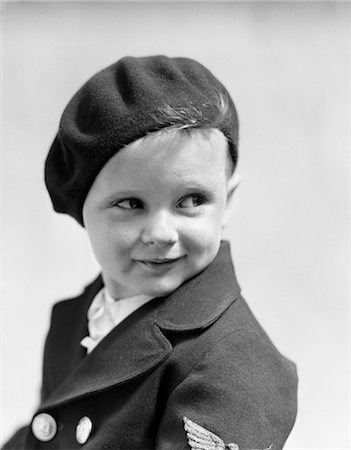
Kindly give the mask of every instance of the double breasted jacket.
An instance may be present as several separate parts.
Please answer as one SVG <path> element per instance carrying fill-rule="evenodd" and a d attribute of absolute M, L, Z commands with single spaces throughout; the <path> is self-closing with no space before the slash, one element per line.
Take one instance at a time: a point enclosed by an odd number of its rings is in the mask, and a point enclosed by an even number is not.
<path fill-rule="evenodd" d="M 154 299 L 137 310 L 109 333 L 88 356 L 79 341 L 87 334 L 87 311 L 92 300 L 103 285 L 101 275 L 78 297 L 57 303 L 53 309 L 50 329 L 45 344 L 41 403 L 31 424 L 19 430 L 6 445 L 4 449 L 72 449 L 83 448 L 87 450 L 114 449 L 143 449 L 184 450 L 191 448 L 206 449 L 282 449 L 296 418 L 297 379 L 295 365 L 280 354 L 257 322 L 241 295 L 231 261 L 229 243 L 222 242 L 220 250 L 214 261 L 204 271 L 185 283 L 167 297 Z M 53 436 L 47 441 L 39 439 L 33 433 L 34 419 L 43 413 L 53 419 L 56 428 Z M 90 422 L 82 443 L 78 431 L 82 419 Z"/>

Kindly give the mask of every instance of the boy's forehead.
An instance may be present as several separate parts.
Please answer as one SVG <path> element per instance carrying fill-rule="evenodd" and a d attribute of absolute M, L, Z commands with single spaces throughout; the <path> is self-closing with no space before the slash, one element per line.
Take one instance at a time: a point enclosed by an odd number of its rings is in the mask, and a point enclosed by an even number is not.
<path fill-rule="evenodd" d="M 155 186 L 165 181 L 179 186 L 184 185 L 200 186 L 205 184 L 210 185 L 217 182 L 221 173 L 225 176 L 226 162 L 228 157 L 227 142 L 225 136 L 218 130 L 197 130 L 168 131 L 158 132 L 133 142 L 117 153 L 107 162 L 97 177 L 94 184 L 103 190 L 113 186 L 119 189 L 139 187 L 145 184 L 149 187 Z"/>
<path fill-rule="evenodd" d="M 226 138 L 220 130 L 214 129 L 189 129 L 185 130 L 162 130 L 148 135 L 131 143 L 111 158 L 110 162 L 105 165 L 106 169 L 110 166 L 112 170 L 116 168 L 120 165 L 123 167 L 128 164 L 133 166 L 142 173 L 146 167 L 145 165 L 165 170 L 175 169 L 184 172 L 190 171 L 194 167 L 199 167 L 208 166 L 208 163 L 221 167 L 227 158 L 228 146 Z"/>

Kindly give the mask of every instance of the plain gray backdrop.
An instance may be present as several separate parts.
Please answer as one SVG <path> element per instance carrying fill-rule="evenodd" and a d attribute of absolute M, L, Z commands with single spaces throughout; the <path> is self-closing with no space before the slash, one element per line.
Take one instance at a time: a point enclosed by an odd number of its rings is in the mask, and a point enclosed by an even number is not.
<path fill-rule="evenodd" d="M 350 449 L 350 311 L 348 301 L 348 192 L 350 133 L 350 3 L 254 2 L 240 3 L 182 2 L 34 3 L 2 3 L 2 93 L 2 349 L 2 442 L 20 425 L 30 420 L 39 398 L 43 344 L 48 329 L 51 307 L 55 301 L 78 293 L 99 271 L 83 229 L 70 218 L 53 213 L 43 182 L 43 167 L 46 154 L 55 135 L 62 110 L 75 91 L 94 73 L 126 55 L 140 56 L 154 54 L 191 57 L 203 63 L 227 86 L 237 106 L 241 125 L 239 172 L 243 180 L 235 195 L 234 208 L 226 234 L 230 241 L 239 281 L 245 298 L 280 351 L 297 363 L 300 381 L 298 420 L 285 448 L 292 449 Z"/>

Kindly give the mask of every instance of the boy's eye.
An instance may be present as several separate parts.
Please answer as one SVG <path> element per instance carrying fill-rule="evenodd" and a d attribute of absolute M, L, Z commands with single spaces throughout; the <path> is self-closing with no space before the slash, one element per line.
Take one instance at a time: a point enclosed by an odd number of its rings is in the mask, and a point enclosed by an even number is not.
<path fill-rule="evenodd" d="M 135 209 L 139 209 L 143 207 L 143 205 L 141 201 L 137 199 L 133 198 L 129 198 L 131 199 L 126 199 L 119 201 L 115 202 L 113 206 L 116 206 L 122 209 L 129 209 L 127 210 Z"/>
<path fill-rule="evenodd" d="M 205 200 L 203 196 L 199 195 L 189 195 L 181 200 L 178 204 L 177 207 L 184 208 L 195 208 L 200 206 L 204 204 L 205 202 Z"/>

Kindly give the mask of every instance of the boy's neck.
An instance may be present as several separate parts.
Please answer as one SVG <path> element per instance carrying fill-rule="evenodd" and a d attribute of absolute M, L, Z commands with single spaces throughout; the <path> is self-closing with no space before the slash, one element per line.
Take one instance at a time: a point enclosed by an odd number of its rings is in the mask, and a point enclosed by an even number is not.
<path fill-rule="evenodd" d="M 128 286 L 124 286 L 120 284 L 106 275 L 107 274 L 102 273 L 102 278 L 107 291 L 111 297 L 115 299 L 115 300 L 143 295 L 142 293 L 137 291 L 133 289 Z"/>

